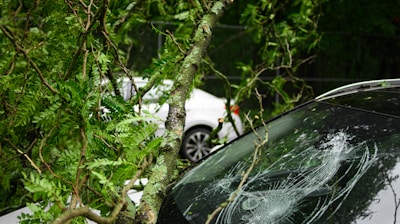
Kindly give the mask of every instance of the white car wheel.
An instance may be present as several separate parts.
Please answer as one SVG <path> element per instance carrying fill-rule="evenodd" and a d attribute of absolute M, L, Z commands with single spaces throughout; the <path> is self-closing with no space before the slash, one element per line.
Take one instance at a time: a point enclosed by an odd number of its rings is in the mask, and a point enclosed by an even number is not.
<path fill-rule="evenodd" d="M 186 133 L 182 142 L 182 147 L 181 152 L 184 157 L 194 162 L 199 160 L 201 159 L 210 153 L 211 148 L 207 145 L 207 141 L 210 136 L 211 132 L 209 129 L 203 128 L 194 128 Z"/>

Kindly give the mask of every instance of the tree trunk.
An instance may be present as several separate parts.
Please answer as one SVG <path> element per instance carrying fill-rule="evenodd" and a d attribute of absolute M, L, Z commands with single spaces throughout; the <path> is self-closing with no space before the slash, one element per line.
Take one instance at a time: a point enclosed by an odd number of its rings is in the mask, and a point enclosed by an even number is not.
<path fill-rule="evenodd" d="M 208 13 L 204 15 L 199 24 L 193 38 L 193 43 L 190 49 L 187 53 L 177 75 L 173 88 L 170 95 L 169 104 L 169 111 L 166 123 L 166 131 L 163 137 L 164 139 L 160 148 L 160 154 L 157 158 L 156 164 L 152 170 L 152 174 L 144 190 L 144 194 L 137 215 L 137 223 L 156 223 L 158 215 L 158 211 L 161 206 L 164 197 L 166 193 L 168 184 L 170 184 L 176 166 L 176 162 L 182 139 L 186 113 L 185 108 L 185 104 L 190 86 L 194 79 L 198 66 L 208 47 L 212 36 L 212 29 L 215 27 L 216 23 L 228 6 L 233 3 L 233 0 L 220 0 L 215 3 Z"/>

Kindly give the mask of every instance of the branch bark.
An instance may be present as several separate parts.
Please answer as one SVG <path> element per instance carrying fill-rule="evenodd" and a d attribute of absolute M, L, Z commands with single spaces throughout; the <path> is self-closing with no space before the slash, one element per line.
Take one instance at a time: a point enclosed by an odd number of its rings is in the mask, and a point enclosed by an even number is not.
<path fill-rule="evenodd" d="M 166 130 L 160 150 L 160 154 L 157 158 L 156 164 L 152 170 L 152 174 L 144 190 L 144 194 L 137 215 L 136 219 L 138 223 L 146 223 L 144 224 L 156 223 L 158 215 L 158 211 L 161 206 L 163 198 L 166 193 L 168 184 L 172 181 L 173 173 L 175 169 L 177 156 L 180 148 L 184 127 L 184 123 L 186 114 L 185 107 L 185 102 L 189 93 L 190 86 L 194 79 L 198 67 L 210 43 L 212 35 L 212 30 L 215 26 L 217 22 L 229 5 L 234 2 L 231 0 L 221 0 L 216 2 L 208 13 L 203 16 L 198 26 L 193 38 L 193 43 L 191 47 L 188 51 L 180 68 L 172 90 L 170 95 L 169 108 L 166 124 Z"/>

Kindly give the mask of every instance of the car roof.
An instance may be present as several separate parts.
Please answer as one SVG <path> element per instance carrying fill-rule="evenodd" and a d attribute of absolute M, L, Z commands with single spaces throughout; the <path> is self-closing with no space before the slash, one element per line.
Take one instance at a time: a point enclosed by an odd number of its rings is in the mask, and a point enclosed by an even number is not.
<path fill-rule="evenodd" d="M 400 87 L 400 78 L 395 78 L 397 79 L 388 79 L 374 80 L 358 82 L 346 85 L 345 85 L 322 94 L 315 98 L 318 101 L 336 97 L 338 96 L 345 95 L 357 92 L 364 91 L 368 91 L 382 89 L 396 87 Z"/>

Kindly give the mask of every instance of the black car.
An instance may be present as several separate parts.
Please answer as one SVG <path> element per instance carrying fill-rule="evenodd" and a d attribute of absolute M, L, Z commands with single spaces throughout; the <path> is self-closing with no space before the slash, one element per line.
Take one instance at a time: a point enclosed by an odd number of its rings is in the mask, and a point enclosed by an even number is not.
<path fill-rule="evenodd" d="M 400 221 L 400 79 L 362 82 L 346 86 L 327 93 L 278 117 L 220 149 L 184 175 L 170 191 L 159 213 L 158 224 L 170 223 L 260 223 L 264 224 L 273 223 L 395 223 Z"/>

